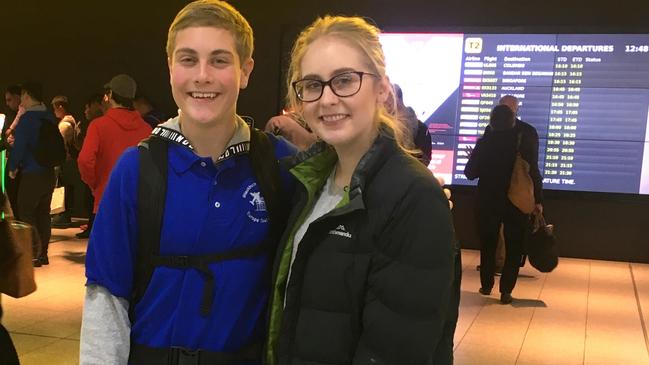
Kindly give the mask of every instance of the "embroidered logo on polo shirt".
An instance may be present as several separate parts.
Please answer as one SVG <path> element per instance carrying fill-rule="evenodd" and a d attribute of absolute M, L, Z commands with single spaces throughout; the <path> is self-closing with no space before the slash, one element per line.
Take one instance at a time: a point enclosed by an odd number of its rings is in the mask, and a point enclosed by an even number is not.
<path fill-rule="evenodd" d="M 330 230 L 328 233 L 332 235 L 337 235 L 342 237 L 349 238 L 351 239 L 352 237 L 351 233 L 348 232 L 344 225 L 338 225 L 334 230 Z"/>
<path fill-rule="evenodd" d="M 251 183 L 245 190 L 242 196 L 243 199 L 247 200 L 250 206 L 246 214 L 248 218 L 252 221 L 256 223 L 264 223 L 268 222 L 266 206 L 265 200 L 258 189 L 256 183 Z"/>

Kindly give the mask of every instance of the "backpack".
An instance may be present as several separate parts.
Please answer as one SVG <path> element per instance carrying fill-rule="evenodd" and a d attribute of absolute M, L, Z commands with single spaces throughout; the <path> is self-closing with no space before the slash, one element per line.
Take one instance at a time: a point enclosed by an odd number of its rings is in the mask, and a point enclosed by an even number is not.
<path fill-rule="evenodd" d="M 215 279 L 207 267 L 209 263 L 274 253 L 288 216 L 288 205 L 283 198 L 282 185 L 280 174 L 279 162 L 275 155 L 274 145 L 265 133 L 250 126 L 250 149 L 249 154 L 253 172 L 265 201 L 269 216 L 270 226 L 270 233 L 268 238 L 260 244 L 207 255 L 183 256 L 159 256 L 161 229 L 165 203 L 168 164 L 167 159 L 168 141 L 155 135 L 143 141 L 138 145 L 139 155 L 139 179 L 137 204 L 138 226 L 138 240 L 134 278 L 134 286 L 130 302 L 130 318 L 134 320 L 134 308 L 144 295 L 156 266 L 162 266 L 187 269 L 192 268 L 199 270 L 205 279 L 205 283 L 200 311 L 202 316 L 208 316 L 211 308 Z"/>
<path fill-rule="evenodd" d="M 64 163 L 66 159 L 66 152 L 64 140 L 56 124 L 50 120 L 42 117 L 36 147 L 34 153 L 34 157 L 37 163 L 46 168 L 50 168 L 58 166 Z"/>

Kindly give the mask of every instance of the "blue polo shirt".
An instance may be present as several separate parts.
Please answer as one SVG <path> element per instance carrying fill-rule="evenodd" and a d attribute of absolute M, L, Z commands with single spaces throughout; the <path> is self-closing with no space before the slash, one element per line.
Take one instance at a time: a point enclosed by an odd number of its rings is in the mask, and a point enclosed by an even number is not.
<path fill-rule="evenodd" d="M 272 257 L 264 256 L 211 263 L 209 268 L 217 281 L 210 313 L 206 318 L 199 314 L 205 279 L 198 270 L 157 267 L 142 300 L 135 306 L 135 320 L 131 328 L 131 340 L 137 344 L 163 348 L 174 346 L 213 351 L 235 352 L 247 345 L 264 339 Z M 212 254 L 261 243 L 269 233 L 268 215 L 247 153 L 235 154 L 214 164 L 211 158 L 201 158 L 185 145 L 170 143 L 168 151 L 168 179 L 160 246 L 160 255 L 189 255 Z M 113 170 L 94 223 L 86 258 L 87 283 L 100 285 L 108 289 L 112 295 L 129 299 L 132 293 L 138 231 L 137 214 L 137 192 L 139 169 L 138 152 L 135 147 L 125 151 Z M 277 158 L 295 154 L 295 148 L 284 140 L 269 136 L 274 144 Z M 287 194 L 291 194 L 294 185 L 288 173 L 281 171 Z"/>

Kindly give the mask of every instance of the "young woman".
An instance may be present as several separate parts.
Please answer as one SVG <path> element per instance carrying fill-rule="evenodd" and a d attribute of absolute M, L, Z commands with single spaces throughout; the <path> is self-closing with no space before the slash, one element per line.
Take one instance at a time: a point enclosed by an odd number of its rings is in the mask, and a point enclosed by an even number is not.
<path fill-rule="evenodd" d="M 291 171 L 300 183 L 296 193 L 296 201 L 276 259 L 270 321 L 267 361 L 272 364 L 452 364 L 452 340 L 457 314 L 459 283 L 455 272 L 453 230 L 448 202 L 439 184 L 428 170 L 402 147 L 403 136 L 399 124 L 384 108 L 385 101 L 393 95 L 385 70 L 384 55 L 378 38 L 379 30 L 361 18 L 328 16 L 317 20 L 300 35 L 293 48 L 288 81 L 290 106 L 301 113 L 310 127 L 322 141 L 297 155 L 292 161 Z"/>

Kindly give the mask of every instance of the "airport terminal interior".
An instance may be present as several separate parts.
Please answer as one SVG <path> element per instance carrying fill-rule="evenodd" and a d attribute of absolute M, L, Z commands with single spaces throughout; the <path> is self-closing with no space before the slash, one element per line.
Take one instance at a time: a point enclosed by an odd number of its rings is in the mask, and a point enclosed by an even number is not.
<path fill-rule="evenodd" d="M 286 102 L 291 47 L 300 31 L 317 17 L 327 14 L 357 15 L 381 29 L 380 43 L 386 57 L 386 76 L 403 90 L 402 110 L 408 107 L 429 136 L 430 159 L 423 163 L 451 189 L 453 232 L 461 247 L 462 269 L 460 310 L 454 340 L 454 365 L 649 365 L 649 22 L 649 0 L 594 1 L 414 0 L 230 1 L 254 28 L 254 70 L 236 102 L 236 112 L 261 129 L 274 117 L 295 117 L 293 122 L 305 122 Z M 76 136 L 103 112 L 114 90 L 107 86 L 112 77 L 127 74 L 137 85 L 137 99 L 147 101 L 151 127 L 177 115 L 180 110 L 171 93 L 169 61 L 165 48 L 169 26 L 176 13 L 190 1 L 112 1 L 107 3 L 2 1 L 0 32 L 4 36 L 0 64 L 0 90 L 6 91 L 0 110 L 6 137 L 20 119 L 15 117 L 26 86 L 39 84 L 45 108 L 55 108 L 54 98 L 64 96 L 71 113 L 80 123 Z M 543 214 L 555 228 L 559 264 L 552 272 L 542 273 L 527 264 L 519 272 L 511 304 L 501 304 L 498 275 L 490 295 L 480 294 L 480 247 L 475 184 L 464 173 L 472 152 L 490 124 L 491 113 L 505 95 L 519 98 L 513 115 L 535 128 L 539 180 L 543 182 Z M 73 219 L 70 228 L 53 228 L 49 252 L 49 264 L 33 268 L 38 290 L 20 299 L 1 294 L 2 324 L 8 330 L 23 365 L 79 364 L 81 321 L 85 291 L 85 262 L 89 239 L 77 236 L 93 210 L 89 191 L 82 181 L 77 164 L 67 217 Z M 357 94 L 367 73 L 345 67 L 315 81 L 321 97 L 341 73 L 359 77 Z M 217 92 L 198 95 L 195 99 L 216 98 Z M 9 106 L 8 94 L 14 95 L 14 106 Z M 220 208 L 218 200 L 209 207 Z"/>

